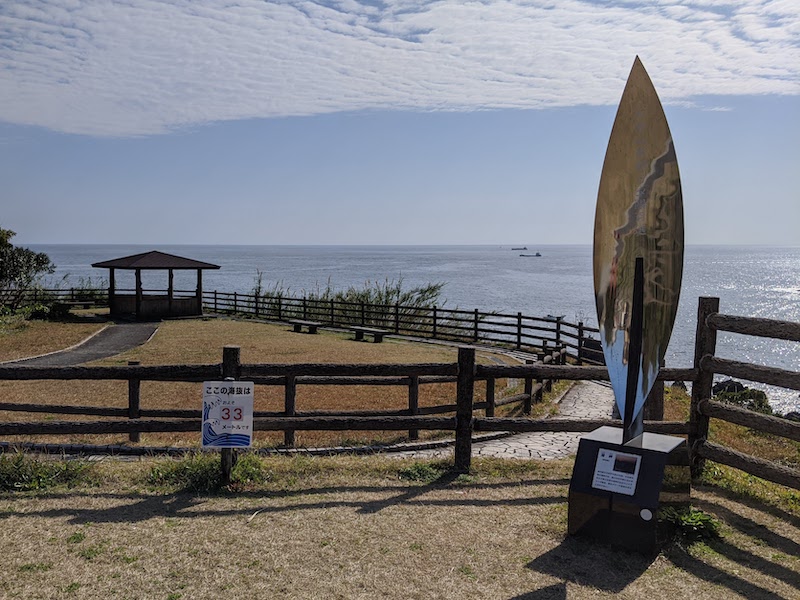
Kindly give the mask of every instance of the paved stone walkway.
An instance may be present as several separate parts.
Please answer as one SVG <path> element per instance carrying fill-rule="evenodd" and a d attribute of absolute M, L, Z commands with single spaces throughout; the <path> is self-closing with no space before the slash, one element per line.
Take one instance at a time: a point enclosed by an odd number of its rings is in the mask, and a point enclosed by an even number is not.
<path fill-rule="evenodd" d="M 492 457 L 512 459 L 533 459 L 546 460 L 567 457 L 576 454 L 581 433 L 559 432 L 530 432 L 479 442 L 473 443 L 473 457 Z M 559 416 L 570 418 L 600 419 L 611 417 L 614 403 L 613 391 L 609 385 L 596 382 L 581 381 L 576 383 L 564 396 L 559 404 Z M 446 458 L 453 455 L 453 447 L 391 453 L 395 457 L 430 458 Z"/>

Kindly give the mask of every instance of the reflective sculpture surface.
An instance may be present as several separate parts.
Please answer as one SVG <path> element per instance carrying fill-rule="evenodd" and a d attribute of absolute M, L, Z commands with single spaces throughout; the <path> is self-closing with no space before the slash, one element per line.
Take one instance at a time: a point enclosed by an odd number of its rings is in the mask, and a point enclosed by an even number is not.
<path fill-rule="evenodd" d="M 620 414 L 626 415 L 626 404 L 630 403 L 627 414 L 637 417 L 654 382 L 668 345 L 677 311 L 682 274 L 684 245 L 682 195 L 677 160 L 670 131 L 658 96 L 641 62 L 637 56 L 622 96 L 609 141 L 600 181 L 595 220 L 593 266 L 596 303 L 601 343 Z M 632 330 L 636 258 L 640 259 L 641 331 Z M 640 342 L 640 353 L 630 353 L 631 341 Z"/>

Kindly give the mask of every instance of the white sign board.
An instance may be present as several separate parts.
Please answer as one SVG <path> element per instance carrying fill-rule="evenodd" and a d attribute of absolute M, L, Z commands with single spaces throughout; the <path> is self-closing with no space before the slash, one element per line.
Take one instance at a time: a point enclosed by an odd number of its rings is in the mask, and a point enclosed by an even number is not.
<path fill-rule="evenodd" d="M 202 447 L 230 448 L 249 447 L 252 443 L 253 421 L 254 384 L 250 382 L 238 381 L 212 381 L 203 383 L 203 406 Z"/>
<path fill-rule="evenodd" d="M 641 455 L 625 453 L 605 448 L 599 448 L 592 484 L 593 488 L 629 495 L 634 495 L 638 478 L 641 460 Z"/>

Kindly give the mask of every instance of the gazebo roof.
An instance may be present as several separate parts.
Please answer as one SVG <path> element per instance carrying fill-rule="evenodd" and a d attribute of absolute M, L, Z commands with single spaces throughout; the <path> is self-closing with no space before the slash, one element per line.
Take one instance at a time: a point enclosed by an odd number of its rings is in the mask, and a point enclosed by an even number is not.
<path fill-rule="evenodd" d="M 107 268 L 137 270 L 166 270 L 170 269 L 177 270 L 217 269 L 221 266 L 156 251 L 151 251 L 145 253 L 94 263 L 90 266 L 97 268 Z"/>

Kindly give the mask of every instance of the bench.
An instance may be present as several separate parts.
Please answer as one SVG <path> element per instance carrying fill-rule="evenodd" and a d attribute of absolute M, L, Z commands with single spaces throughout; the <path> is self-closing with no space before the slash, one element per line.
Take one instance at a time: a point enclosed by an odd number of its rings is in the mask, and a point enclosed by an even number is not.
<path fill-rule="evenodd" d="M 322 327 L 322 323 L 318 322 L 302 320 L 290 320 L 289 322 L 293 327 L 293 331 L 297 333 L 302 332 L 304 326 L 309 334 L 316 334 L 318 327 Z"/>
<path fill-rule="evenodd" d="M 371 335 L 374 343 L 380 343 L 385 335 L 389 334 L 389 332 L 384 330 L 374 328 L 357 326 L 351 326 L 350 329 L 355 333 L 355 340 L 360 341 L 364 340 L 364 335 Z"/>
<path fill-rule="evenodd" d="M 65 307 L 68 311 L 71 308 L 79 308 L 88 309 L 93 307 L 98 303 L 95 301 L 89 300 L 87 301 L 55 301 L 54 305 Z"/>

